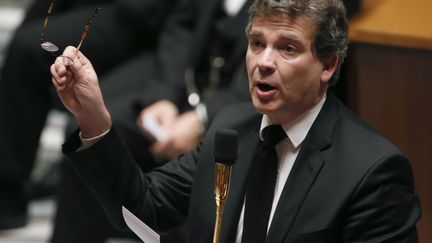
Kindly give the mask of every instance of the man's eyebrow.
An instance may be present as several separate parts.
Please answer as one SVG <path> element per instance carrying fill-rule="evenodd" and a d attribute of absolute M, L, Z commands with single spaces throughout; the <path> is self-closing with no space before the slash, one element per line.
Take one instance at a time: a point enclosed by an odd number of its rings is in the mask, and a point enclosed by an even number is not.
<path fill-rule="evenodd" d="M 255 30 L 251 30 L 248 34 L 249 37 L 254 36 L 262 36 L 263 34 L 263 32 L 261 31 Z"/>
<path fill-rule="evenodd" d="M 301 42 L 301 38 L 298 36 L 294 34 L 290 33 L 284 33 L 279 36 L 279 38 L 283 39 L 297 42 Z M 258 30 L 251 30 L 248 34 L 249 37 L 256 37 L 263 36 L 264 34 L 262 31 Z"/>
<path fill-rule="evenodd" d="M 287 40 L 298 42 L 301 42 L 301 38 L 298 38 L 300 37 L 294 34 L 286 33 L 285 34 L 281 34 L 280 37 L 281 38 Z"/>

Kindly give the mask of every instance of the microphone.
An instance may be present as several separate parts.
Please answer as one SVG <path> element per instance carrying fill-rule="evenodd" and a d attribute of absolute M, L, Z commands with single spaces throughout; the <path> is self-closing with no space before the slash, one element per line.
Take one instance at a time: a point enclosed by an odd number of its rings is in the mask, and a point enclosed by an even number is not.
<path fill-rule="evenodd" d="M 218 243 L 219 241 L 220 232 L 223 216 L 225 202 L 228 196 L 230 184 L 231 171 L 231 167 L 237 158 L 238 150 L 238 134 L 236 131 L 229 129 L 221 129 L 216 132 L 215 136 L 214 145 L 214 157 L 216 165 L 215 168 L 215 184 L 214 189 L 216 205 L 216 216 L 213 240 L 213 243 Z"/>

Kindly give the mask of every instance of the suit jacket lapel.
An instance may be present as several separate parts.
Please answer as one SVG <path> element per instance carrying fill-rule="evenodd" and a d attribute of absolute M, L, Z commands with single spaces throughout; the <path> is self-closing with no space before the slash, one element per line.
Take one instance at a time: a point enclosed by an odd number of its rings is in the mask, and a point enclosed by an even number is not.
<path fill-rule="evenodd" d="M 283 242 L 284 238 L 289 231 L 309 191 L 325 162 L 322 151 L 329 147 L 331 143 L 333 130 L 335 126 L 336 119 L 335 99 L 330 92 L 321 111 L 302 144 L 300 151 L 290 174 L 286 182 L 271 224 L 266 242 Z"/>
<path fill-rule="evenodd" d="M 291 226 L 294 221 L 298 211 L 321 168 L 324 162 L 319 149 L 313 142 L 308 142 L 311 144 L 303 144 L 295 163 L 285 185 L 277 206 L 272 223 L 271 224 L 266 242 L 283 242 L 284 234 L 288 232 Z"/>

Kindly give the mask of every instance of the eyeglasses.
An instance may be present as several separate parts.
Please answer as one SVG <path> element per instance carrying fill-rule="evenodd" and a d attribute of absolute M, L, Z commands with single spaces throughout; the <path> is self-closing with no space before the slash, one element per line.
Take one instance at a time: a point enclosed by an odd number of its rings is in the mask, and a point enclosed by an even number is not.
<path fill-rule="evenodd" d="M 43 21 L 43 28 L 40 39 L 41 47 L 46 51 L 53 54 L 59 50 L 59 49 L 56 45 L 51 42 L 47 41 L 45 41 L 45 35 L 48 24 L 48 20 L 54 9 L 54 6 L 55 0 L 52 0 L 50 4 L 46 15 Z M 78 52 L 87 36 L 89 32 L 91 24 L 92 24 L 93 20 L 97 15 L 100 12 L 101 8 L 97 7 L 93 14 L 89 17 L 82 33 L 80 41 L 76 49 L 76 52 Z"/>

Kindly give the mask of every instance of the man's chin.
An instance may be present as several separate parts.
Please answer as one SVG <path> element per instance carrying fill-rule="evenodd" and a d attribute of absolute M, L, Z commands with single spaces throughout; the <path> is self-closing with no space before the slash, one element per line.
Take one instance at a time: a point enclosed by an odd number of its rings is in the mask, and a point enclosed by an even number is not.
<path fill-rule="evenodd" d="M 252 98 L 253 105 L 255 109 L 258 113 L 263 114 L 269 115 L 273 113 L 275 110 L 275 105 L 269 102 L 264 103 L 254 98 L 253 100 Z"/>

